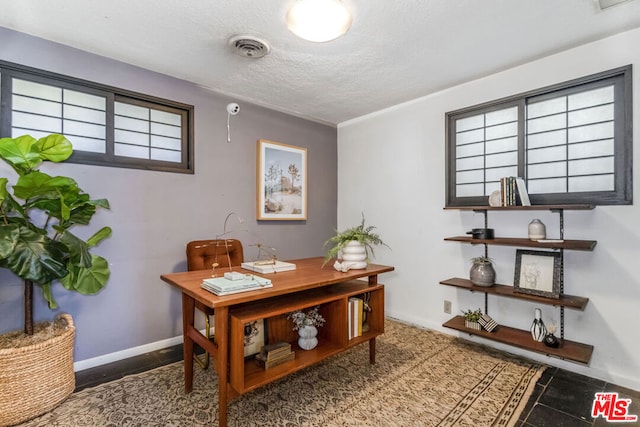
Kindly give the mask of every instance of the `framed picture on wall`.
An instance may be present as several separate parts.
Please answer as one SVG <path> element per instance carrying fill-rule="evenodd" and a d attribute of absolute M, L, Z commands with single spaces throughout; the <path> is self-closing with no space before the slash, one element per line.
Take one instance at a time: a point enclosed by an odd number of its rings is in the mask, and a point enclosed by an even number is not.
<path fill-rule="evenodd" d="M 516 261 L 514 283 L 514 292 L 519 292 L 553 298 L 559 298 L 560 294 L 560 261 L 561 263 L 560 253 L 556 252 L 524 250 L 518 249 L 516 252 Z"/>
<path fill-rule="evenodd" d="M 258 140 L 257 169 L 257 220 L 307 220 L 307 153 L 306 148 L 299 147 L 266 140 Z"/>

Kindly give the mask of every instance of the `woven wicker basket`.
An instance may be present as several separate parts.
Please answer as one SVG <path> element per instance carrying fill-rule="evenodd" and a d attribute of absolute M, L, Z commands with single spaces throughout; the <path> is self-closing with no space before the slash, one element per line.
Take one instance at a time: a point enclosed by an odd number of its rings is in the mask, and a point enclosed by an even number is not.
<path fill-rule="evenodd" d="M 60 314 L 58 321 L 66 323 L 66 328 L 63 333 L 47 341 L 29 346 L 12 349 L 0 349 L 0 411 L 0 426 L 8 426 L 20 423 L 45 413 L 57 406 L 71 394 L 75 387 L 75 378 L 73 366 L 73 352 L 75 329 L 71 315 L 66 314 Z"/>

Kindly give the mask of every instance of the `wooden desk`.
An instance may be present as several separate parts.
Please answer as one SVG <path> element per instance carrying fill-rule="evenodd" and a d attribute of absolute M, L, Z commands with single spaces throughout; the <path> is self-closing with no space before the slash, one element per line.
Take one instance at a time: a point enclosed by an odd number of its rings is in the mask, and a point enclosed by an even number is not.
<path fill-rule="evenodd" d="M 370 362 L 375 363 L 375 337 L 384 332 L 384 286 L 377 282 L 378 274 L 393 271 L 395 267 L 371 264 L 365 269 L 338 272 L 329 263 L 322 269 L 323 257 L 289 261 L 296 264 L 296 270 L 263 275 L 271 280 L 274 287 L 224 296 L 217 296 L 199 287 L 203 279 L 211 277 L 211 270 L 192 271 L 160 275 L 162 280 L 180 289 L 182 294 L 185 384 L 185 392 L 191 392 L 193 384 L 193 351 L 195 342 L 214 357 L 219 386 L 219 426 L 227 426 L 227 404 L 230 399 L 262 385 L 301 369 L 355 345 L 368 341 L 370 348 Z M 291 321 L 286 321 L 286 313 L 322 304 L 321 313 L 328 321 L 320 330 L 319 341 L 326 340 L 327 344 L 310 351 L 297 350 L 295 360 L 261 373 L 251 369 L 250 362 L 245 363 L 240 347 L 244 337 L 237 326 L 252 319 L 269 318 L 269 338 L 281 340 L 287 335 L 289 343 L 294 341 Z M 347 334 L 347 297 L 368 293 L 376 296 L 370 300 L 375 316 L 371 316 L 371 330 L 357 339 L 349 340 Z M 195 300 L 214 309 L 214 338 L 211 342 L 194 327 Z M 233 271 L 248 272 L 238 267 L 233 267 Z M 367 281 L 353 280 L 366 277 Z"/>

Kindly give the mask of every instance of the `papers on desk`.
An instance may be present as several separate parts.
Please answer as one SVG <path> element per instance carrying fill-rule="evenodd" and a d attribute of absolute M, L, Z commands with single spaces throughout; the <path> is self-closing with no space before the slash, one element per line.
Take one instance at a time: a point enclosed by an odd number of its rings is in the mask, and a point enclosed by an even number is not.
<path fill-rule="evenodd" d="M 220 296 L 266 288 L 272 287 L 271 280 L 267 279 L 251 274 L 247 274 L 243 279 L 231 280 L 223 277 L 219 277 L 204 279 L 200 287 L 219 296 Z"/>
<path fill-rule="evenodd" d="M 270 260 L 266 261 L 243 262 L 241 265 L 242 268 L 264 274 L 272 273 L 295 270 L 296 269 L 296 265 L 292 263 L 277 260 L 273 261 Z"/>

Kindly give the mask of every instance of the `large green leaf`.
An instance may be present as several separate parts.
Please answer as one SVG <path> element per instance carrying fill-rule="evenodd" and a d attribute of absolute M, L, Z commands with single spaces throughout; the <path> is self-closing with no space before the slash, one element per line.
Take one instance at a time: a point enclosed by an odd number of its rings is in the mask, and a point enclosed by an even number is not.
<path fill-rule="evenodd" d="M 91 255 L 89 252 L 89 246 L 85 242 L 74 235 L 67 230 L 60 235 L 60 242 L 66 246 L 69 256 L 68 264 L 81 267 L 91 267 Z"/>
<path fill-rule="evenodd" d="M 102 257 L 96 255 L 92 255 L 92 260 L 91 267 L 88 268 L 69 265 L 69 270 L 70 274 L 59 280 L 67 290 L 73 290 L 85 295 L 90 294 L 94 294 L 101 290 L 106 284 L 110 276 L 110 272 L 107 261 Z"/>
<path fill-rule="evenodd" d="M 58 308 L 58 305 L 54 298 L 51 288 L 51 283 L 41 284 L 40 286 L 42 289 L 44 299 L 47 301 L 49 308 L 53 310 Z"/>
<path fill-rule="evenodd" d="M 87 245 L 90 247 L 96 246 L 99 242 L 108 237 L 112 235 L 112 230 L 109 226 L 105 226 L 97 232 L 87 240 Z"/>
<path fill-rule="evenodd" d="M 59 260 L 65 259 L 64 248 L 60 243 L 53 241 L 45 235 L 33 231 L 25 227 L 20 227 L 18 239 L 12 253 L 8 256 L 0 261 L 0 267 L 8 268 L 21 278 L 31 280 L 37 284 L 44 284 L 63 277 L 67 275 L 68 271 L 64 263 Z"/>
<path fill-rule="evenodd" d="M 34 169 L 41 161 L 36 139 L 29 135 L 24 135 L 16 138 L 0 138 L 0 155 L 18 174 L 22 175 Z"/>
<path fill-rule="evenodd" d="M 18 240 L 20 232 L 18 224 L 0 224 L 0 258 L 5 258 L 9 256 L 13 251 Z"/>
<path fill-rule="evenodd" d="M 69 158 L 73 151 L 71 142 L 66 138 L 59 134 L 52 134 L 37 140 L 36 146 L 38 149 L 41 159 L 56 162 L 61 162 Z"/>

